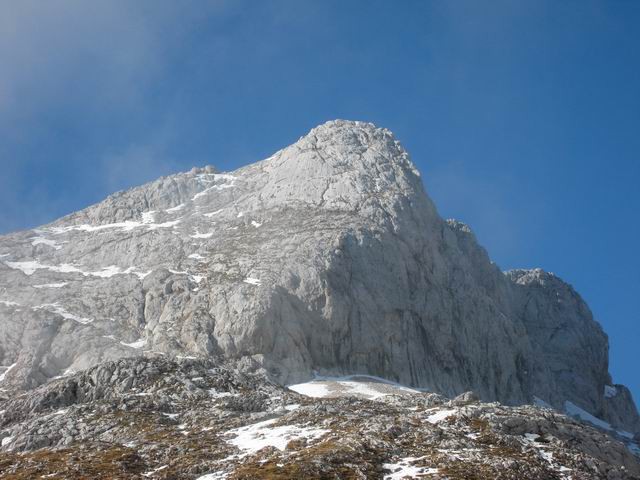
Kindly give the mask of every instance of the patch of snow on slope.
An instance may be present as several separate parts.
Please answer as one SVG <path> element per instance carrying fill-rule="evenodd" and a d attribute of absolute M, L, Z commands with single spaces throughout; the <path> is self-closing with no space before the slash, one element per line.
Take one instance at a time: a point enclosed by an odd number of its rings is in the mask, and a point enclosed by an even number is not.
<path fill-rule="evenodd" d="M 44 288 L 61 288 L 67 285 L 69 283 L 67 282 L 62 282 L 60 283 L 53 283 L 47 284 L 33 285 L 33 288 L 39 289 Z"/>
<path fill-rule="evenodd" d="M 78 316 L 68 312 L 67 310 L 58 303 L 54 303 L 50 304 L 44 304 L 33 308 L 38 310 L 40 309 L 48 311 L 59 315 L 66 319 L 75 321 L 81 324 L 87 324 L 93 322 L 93 319 L 86 318 Z"/>
<path fill-rule="evenodd" d="M 11 436 L 7 437 L 4 437 L 1 442 L 1 446 L 4 447 L 8 445 L 13 441 L 13 437 Z"/>
<path fill-rule="evenodd" d="M 538 434 L 528 433 L 523 434 L 523 443 L 535 449 L 540 457 L 550 464 L 551 467 L 556 471 L 561 473 L 564 479 L 566 473 L 572 470 L 558 463 L 554 459 L 553 452 L 547 451 L 549 448 L 549 443 L 544 441 Z"/>
<path fill-rule="evenodd" d="M 453 409 L 448 409 L 444 410 L 441 410 L 427 417 L 426 419 L 429 423 L 436 424 L 455 414 L 456 414 L 457 410 Z"/>
<path fill-rule="evenodd" d="M 219 214 L 220 213 L 225 209 L 218 209 L 218 210 L 211 212 L 203 214 L 204 216 L 209 218 Z"/>
<path fill-rule="evenodd" d="M 213 181 L 221 181 L 222 183 L 209 187 L 202 191 L 196 194 L 192 198 L 194 201 L 203 196 L 214 190 L 221 190 L 234 187 L 236 178 L 235 176 L 227 174 L 208 174 L 208 176 L 213 177 Z"/>
<path fill-rule="evenodd" d="M 156 211 L 150 211 L 146 212 L 142 212 L 142 222 L 145 224 L 150 224 L 154 222 Z"/>
<path fill-rule="evenodd" d="M 63 264 L 55 266 L 44 265 L 34 260 L 29 261 L 13 262 L 4 262 L 9 268 L 21 270 L 24 273 L 29 276 L 39 269 L 44 269 L 61 273 L 83 273 L 80 269 L 68 264 Z"/>
<path fill-rule="evenodd" d="M 82 224 L 63 227 L 55 227 L 50 229 L 51 232 L 56 235 L 72 231 L 95 232 L 107 229 L 119 229 L 122 231 L 130 231 L 138 228 L 145 227 L 150 230 L 154 230 L 160 228 L 170 228 L 180 223 L 180 220 L 171 221 L 159 224 L 153 223 L 148 223 L 149 215 L 141 221 L 128 221 L 97 225 Z M 147 214 L 151 212 L 144 212 Z"/>
<path fill-rule="evenodd" d="M 144 223 L 136 221 L 126 221 L 122 222 L 118 222 L 109 224 L 95 225 L 84 224 L 67 226 L 65 227 L 57 227 L 51 228 L 51 233 L 58 234 L 66 233 L 70 231 L 97 232 L 102 230 L 118 228 L 124 231 L 129 231 L 146 225 Z"/>
<path fill-rule="evenodd" d="M 130 343 L 126 343 L 121 341 L 120 344 L 131 348 L 138 349 L 142 348 L 147 345 L 147 340 L 142 338 Z"/>
<path fill-rule="evenodd" d="M 118 274 L 133 274 L 142 279 L 151 272 L 144 273 L 136 271 L 134 267 L 129 267 L 125 271 L 114 265 L 105 267 L 101 270 L 93 272 L 84 271 L 77 267 L 69 264 L 53 265 L 45 265 L 33 260 L 32 261 L 14 262 L 5 262 L 6 265 L 13 269 L 17 269 L 29 276 L 33 274 L 37 270 L 41 269 L 61 273 L 79 273 L 85 276 L 93 276 L 103 278 L 108 278 Z M 47 284 L 51 286 L 56 284 Z"/>
<path fill-rule="evenodd" d="M 165 222 L 160 224 L 148 224 L 149 231 L 150 230 L 155 230 L 161 228 L 170 228 L 175 226 L 181 222 L 181 220 L 177 219 L 179 220 Z"/>
<path fill-rule="evenodd" d="M 5 369 L 1 375 L 0 373 L 0 382 L 4 381 L 6 374 L 14 368 L 17 364 L 18 363 L 14 363 L 11 365 L 6 367 L 0 366 L 0 368 L 5 368 Z"/>
<path fill-rule="evenodd" d="M 11 301 L 4 300 L 0 300 L 0 304 L 10 307 L 17 307 L 21 306 L 19 303 Z"/>
<path fill-rule="evenodd" d="M 425 458 L 425 457 L 408 457 L 398 461 L 397 463 L 387 463 L 383 464 L 383 468 L 391 472 L 392 473 L 384 475 L 383 480 L 400 480 L 408 477 L 411 478 L 421 478 L 427 475 L 434 475 L 440 471 L 436 468 L 422 467 L 411 465 L 414 463 Z"/>
<path fill-rule="evenodd" d="M 262 223 L 257 222 L 252 220 L 250 224 L 256 228 L 258 228 L 262 226 Z"/>
<path fill-rule="evenodd" d="M 105 267 L 101 270 L 96 272 L 91 272 L 90 275 L 99 277 L 104 278 L 109 278 L 115 275 L 122 273 L 121 269 L 114 265 L 110 265 L 112 266 Z"/>
<path fill-rule="evenodd" d="M 616 396 L 618 392 L 615 386 L 605 385 L 604 388 L 604 396 L 607 398 L 612 398 Z"/>
<path fill-rule="evenodd" d="M 212 237 L 214 233 L 215 232 L 201 233 L 200 233 L 196 231 L 196 233 L 192 235 L 190 235 L 191 238 L 200 239 L 207 239 Z"/>
<path fill-rule="evenodd" d="M 323 383 L 319 383 L 315 381 L 303 383 L 300 384 L 290 385 L 287 388 L 300 394 L 303 395 L 315 398 L 323 398 L 328 396 L 329 390 L 327 386 Z"/>
<path fill-rule="evenodd" d="M 225 480 L 228 476 L 227 472 L 222 471 L 218 471 L 218 472 L 209 473 L 199 477 L 195 480 Z"/>
<path fill-rule="evenodd" d="M 63 247 L 55 242 L 55 241 L 38 236 L 39 237 L 34 237 L 30 240 L 32 240 L 32 245 L 35 246 L 41 244 L 43 244 L 51 247 L 57 250 L 59 250 Z"/>
<path fill-rule="evenodd" d="M 565 401 L 565 411 L 567 415 L 572 417 L 576 417 L 593 425 L 606 430 L 611 430 L 612 428 L 610 424 L 592 415 L 586 411 L 569 401 Z"/>
<path fill-rule="evenodd" d="M 197 253 L 193 253 L 193 254 L 188 255 L 188 258 L 198 260 L 203 260 L 206 258 L 201 255 Z"/>
<path fill-rule="evenodd" d="M 268 446 L 272 446 L 282 451 L 284 451 L 288 443 L 292 440 L 304 438 L 308 440 L 313 440 L 318 438 L 329 432 L 329 430 L 293 425 L 273 426 L 279 419 L 271 419 L 247 426 L 231 430 L 228 433 L 236 436 L 227 442 L 242 450 L 241 458 L 250 455 Z"/>
<path fill-rule="evenodd" d="M 288 388 L 304 395 L 315 397 L 327 397 L 356 396 L 372 400 L 391 394 L 399 394 L 420 393 L 420 390 L 413 389 L 382 378 L 368 375 L 351 375 L 339 377 L 316 376 L 312 381 L 290 386 Z"/>
<path fill-rule="evenodd" d="M 185 275 L 192 281 L 196 283 L 200 283 L 206 277 L 202 275 L 191 274 L 189 271 L 180 271 L 169 268 L 168 270 L 172 273 L 174 274 L 181 275 Z"/>
<path fill-rule="evenodd" d="M 145 473 L 142 473 L 142 476 L 145 477 L 150 477 L 154 475 L 156 473 L 168 468 L 168 465 L 164 465 Z"/>
<path fill-rule="evenodd" d="M 257 286 L 261 285 L 261 281 L 258 279 L 252 277 L 248 277 L 244 279 L 243 282 L 252 285 Z"/>

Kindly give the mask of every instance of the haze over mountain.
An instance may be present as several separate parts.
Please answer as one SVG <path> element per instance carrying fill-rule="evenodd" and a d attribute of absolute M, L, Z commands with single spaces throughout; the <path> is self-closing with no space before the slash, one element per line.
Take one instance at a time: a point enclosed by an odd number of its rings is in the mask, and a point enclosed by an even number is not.
<path fill-rule="evenodd" d="M 370 374 L 451 397 L 472 389 L 483 400 L 510 404 L 539 403 L 586 418 L 593 414 L 612 430 L 640 433 L 640 419 L 627 388 L 613 383 L 608 371 L 608 339 L 580 296 L 557 276 L 538 269 L 501 272 L 477 242 L 469 227 L 454 220 L 444 221 L 423 189 L 420 175 L 404 149 L 389 131 L 367 123 L 336 120 L 317 127 L 294 144 L 257 163 L 223 174 L 212 167 L 198 168 L 113 195 L 98 204 L 41 227 L 0 237 L 0 337 L 1 385 L 5 393 L 34 388 L 49 381 L 120 357 L 150 355 L 213 357 L 233 362 L 239 370 L 264 372 L 282 385 L 306 381 L 316 372 L 325 375 Z"/>

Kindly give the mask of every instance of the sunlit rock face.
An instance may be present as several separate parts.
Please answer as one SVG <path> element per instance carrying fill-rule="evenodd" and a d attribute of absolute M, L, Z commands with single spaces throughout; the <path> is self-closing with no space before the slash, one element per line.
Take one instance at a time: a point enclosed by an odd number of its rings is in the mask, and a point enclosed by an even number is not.
<path fill-rule="evenodd" d="M 233 359 L 241 369 L 263 370 L 282 384 L 305 381 L 316 371 L 325 375 L 370 374 L 451 396 L 473 389 L 482 399 L 517 404 L 544 401 L 562 410 L 568 401 L 618 427 L 638 432 L 640 425 L 631 397 L 625 393 L 614 401 L 604 395 L 609 384 L 607 338 L 577 293 L 560 279 L 540 270 L 501 273 L 464 223 L 442 220 L 424 190 L 420 175 L 404 149 L 389 131 L 364 122 L 337 121 L 327 122 L 269 158 L 225 174 L 208 167 L 166 177 L 143 186 L 115 194 L 100 203 L 39 228 L 0 237 L 0 362 L 4 390 L 33 388 L 57 376 L 68 375 L 107 360 L 134 355 L 200 356 Z"/>

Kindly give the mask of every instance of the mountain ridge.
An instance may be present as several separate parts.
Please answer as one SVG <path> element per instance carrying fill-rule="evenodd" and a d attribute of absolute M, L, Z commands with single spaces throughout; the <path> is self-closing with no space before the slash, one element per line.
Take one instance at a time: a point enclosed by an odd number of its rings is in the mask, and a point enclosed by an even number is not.
<path fill-rule="evenodd" d="M 441 219 L 406 151 L 389 131 L 367 123 L 338 120 L 316 127 L 292 145 L 259 162 L 223 174 L 209 167 L 169 176 L 110 196 L 103 201 L 34 230 L 0 237 L 0 269 L 2 279 L 0 355 L 7 369 L 1 385 L 6 388 L 33 388 L 51 378 L 129 355 L 154 354 L 221 356 L 238 361 L 246 369 L 263 369 L 283 384 L 306 379 L 313 370 L 340 374 L 370 373 L 452 396 L 473 388 L 483 399 L 515 404 L 532 402 L 536 396 L 561 410 L 568 401 L 620 428 L 640 432 L 640 420 L 628 390 L 610 383 L 607 338 L 582 299 L 569 285 L 539 269 L 499 272 L 466 224 Z M 605 396 L 607 385 L 619 394 Z"/>

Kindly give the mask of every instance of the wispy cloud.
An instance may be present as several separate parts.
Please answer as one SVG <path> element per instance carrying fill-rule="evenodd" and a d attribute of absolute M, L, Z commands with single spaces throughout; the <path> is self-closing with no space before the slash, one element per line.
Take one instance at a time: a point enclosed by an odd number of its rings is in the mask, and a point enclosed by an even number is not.
<path fill-rule="evenodd" d="M 156 84 L 170 73 L 188 40 L 200 23 L 227 10 L 231 4 L 226 0 L 207 2 L 176 2 L 161 0 L 131 2 L 123 0 L 86 1 L 76 0 L 54 0 L 48 1 L 23 0 L 15 2 L 0 1 L 0 165 L 2 171 L 0 201 L 0 232 L 37 224 L 63 213 L 66 208 L 59 206 L 73 204 L 65 191 L 38 187 L 45 170 L 62 164 L 71 169 L 96 167 L 102 174 L 103 185 L 95 185 L 95 189 L 108 191 L 149 179 L 152 173 L 163 174 L 175 169 L 164 150 L 165 141 L 155 132 L 146 132 L 145 125 L 162 123 L 162 119 L 149 119 Z M 122 130 L 111 140 L 106 130 L 121 119 L 129 121 L 137 131 Z M 68 147 L 47 153 L 39 145 L 59 144 L 62 142 L 78 143 L 78 148 Z M 76 135 L 95 135 L 100 141 L 84 138 L 75 142 Z M 79 148 L 86 157 L 81 161 L 72 157 L 80 155 Z M 111 154 L 103 151 L 105 142 L 109 143 Z M 64 151 L 66 159 L 54 157 Z M 83 128 L 83 123 L 90 123 L 91 128 Z"/>

